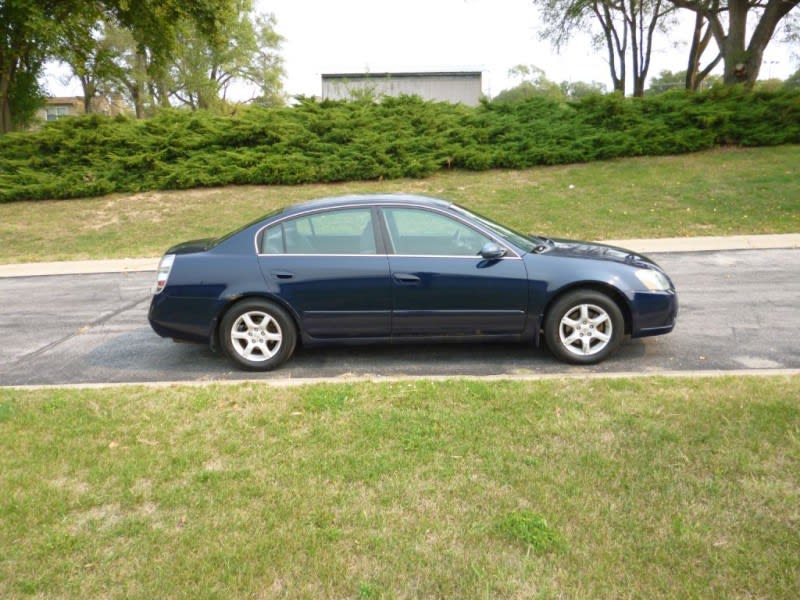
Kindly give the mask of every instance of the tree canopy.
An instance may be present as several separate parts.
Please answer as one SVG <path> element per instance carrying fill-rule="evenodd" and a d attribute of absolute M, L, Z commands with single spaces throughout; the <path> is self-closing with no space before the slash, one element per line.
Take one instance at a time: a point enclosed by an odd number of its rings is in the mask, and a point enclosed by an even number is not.
<path fill-rule="evenodd" d="M 229 88 L 235 82 L 250 84 L 258 90 L 257 97 L 265 104 L 282 104 L 281 88 L 282 62 L 277 52 L 282 39 L 274 30 L 275 20 L 273 15 L 259 15 L 254 13 L 252 0 L 236 0 L 236 11 L 220 21 L 219 28 L 221 39 L 219 43 L 211 43 L 194 23 L 186 23 L 178 33 L 179 46 L 167 71 L 170 96 L 193 109 L 208 109 L 226 101 Z"/>
<path fill-rule="evenodd" d="M 662 70 L 658 75 L 651 78 L 647 91 L 654 94 L 662 93 L 673 90 L 686 89 L 687 71 L 681 71 L 673 72 L 669 70 Z M 702 82 L 697 85 L 697 90 L 709 89 L 721 85 L 721 77 L 717 76 L 704 77 Z"/>
<path fill-rule="evenodd" d="M 656 31 L 665 26 L 665 20 L 674 11 L 674 7 L 663 0 L 534 0 L 541 10 L 545 26 L 541 36 L 551 42 L 556 48 L 560 48 L 577 32 L 588 32 L 597 48 L 605 47 L 613 89 L 625 93 L 629 71 L 632 76 L 633 95 L 640 96 L 644 93 L 644 87 L 650 65 L 651 52 Z"/>
<path fill-rule="evenodd" d="M 594 81 L 589 83 L 581 81 L 572 82 L 568 81 L 557 83 L 548 79 L 542 69 L 534 65 L 519 64 L 509 70 L 509 76 L 519 79 L 519 84 L 502 91 L 492 101 L 497 102 L 515 102 L 535 97 L 542 97 L 557 101 L 576 100 L 587 96 L 606 92 L 606 87 L 601 83 Z"/>
<path fill-rule="evenodd" d="M 759 76 L 764 51 L 772 39 L 778 25 L 800 4 L 800 0 L 667 0 L 676 6 L 691 11 L 707 21 L 709 29 L 719 49 L 724 65 L 723 79 L 725 84 L 744 83 L 751 87 Z M 755 22 L 755 27 L 748 27 L 748 21 Z"/>
<path fill-rule="evenodd" d="M 695 20 L 687 60 L 684 87 L 695 91 L 721 60 L 724 65 L 723 80 L 725 84 L 743 83 L 750 88 L 758 77 L 765 49 L 782 24 L 791 37 L 797 40 L 800 22 L 798 7 L 800 0 L 533 0 L 540 8 L 545 27 L 541 35 L 559 49 L 576 33 L 588 33 L 598 48 L 605 48 L 611 78 L 615 91 L 624 92 L 631 77 L 633 96 L 642 95 L 648 71 L 654 35 L 660 30 L 669 30 L 676 9 L 694 12 Z M 711 50 L 711 41 L 718 47 L 710 61 L 703 58 L 704 53 Z"/>
<path fill-rule="evenodd" d="M 148 54 L 151 70 L 163 69 L 176 48 L 178 29 L 188 22 L 214 46 L 222 41 L 219 23 L 236 11 L 235 0 L 196 0 L 189 2 L 182 0 L 92 0 L 0 0 L 0 134 L 26 123 L 41 102 L 41 91 L 36 83 L 46 60 L 56 56 L 69 56 L 77 63 L 86 60 L 78 75 L 84 77 L 84 91 L 91 89 L 97 69 L 85 66 L 96 61 L 98 54 L 96 24 L 102 21 L 110 23 L 130 33 L 137 52 Z"/>

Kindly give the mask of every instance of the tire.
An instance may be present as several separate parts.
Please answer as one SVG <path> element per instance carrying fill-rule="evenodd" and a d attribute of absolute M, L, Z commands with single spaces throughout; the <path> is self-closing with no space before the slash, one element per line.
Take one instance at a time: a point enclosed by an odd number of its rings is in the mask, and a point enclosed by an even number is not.
<path fill-rule="evenodd" d="M 604 360 L 618 348 L 624 335 L 624 319 L 619 307 L 608 295 L 592 290 L 576 290 L 565 295 L 554 303 L 546 315 L 544 323 L 544 335 L 547 346 L 558 359 L 572 364 L 595 364 Z"/>
<path fill-rule="evenodd" d="M 290 358 L 296 346 L 297 334 L 296 328 L 292 319 L 285 310 L 270 302 L 258 299 L 242 300 L 233 306 L 223 317 L 220 327 L 221 344 L 226 354 L 239 366 L 247 370 L 266 371 L 276 368 Z"/>

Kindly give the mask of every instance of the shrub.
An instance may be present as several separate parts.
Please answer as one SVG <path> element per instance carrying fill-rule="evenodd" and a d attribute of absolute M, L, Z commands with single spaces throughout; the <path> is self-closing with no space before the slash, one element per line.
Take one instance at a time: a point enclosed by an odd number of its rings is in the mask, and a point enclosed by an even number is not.
<path fill-rule="evenodd" d="M 426 176 L 442 168 L 479 170 L 560 164 L 639 155 L 658 155 L 691 152 L 723 144 L 770 145 L 800 142 L 800 90 L 758 90 L 752 93 L 738 87 L 723 87 L 700 93 L 673 91 L 646 98 L 627 98 L 617 95 L 590 95 L 571 103 L 538 96 L 517 102 L 485 102 L 476 108 L 422 100 L 415 97 L 386 98 L 378 104 L 364 99 L 352 102 L 302 100 L 297 106 L 280 108 L 247 107 L 233 117 L 165 109 L 150 120 L 140 121 L 122 117 L 83 116 L 51 122 L 38 131 L 8 134 L 0 138 L 0 202 L 99 195 L 111 192 L 185 188 L 234 184 L 292 184 Z"/>

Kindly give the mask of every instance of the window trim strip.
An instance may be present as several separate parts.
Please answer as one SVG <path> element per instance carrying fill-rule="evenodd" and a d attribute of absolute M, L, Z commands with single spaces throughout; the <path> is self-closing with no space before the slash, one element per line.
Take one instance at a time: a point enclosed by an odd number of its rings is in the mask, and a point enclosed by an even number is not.
<path fill-rule="evenodd" d="M 445 211 L 437 207 L 433 207 L 422 204 L 401 203 L 393 202 L 376 202 L 370 203 L 345 204 L 338 206 L 315 208 L 287 215 L 263 226 L 256 231 L 253 241 L 257 256 L 381 256 L 381 254 L 273 254 L 261 253 L 258 244 L 258 240 L 264 230 L 288 220 L 319 212 L 327 212 L 335 210 L 359 208 L 371 209 L 394 208 L 415 208 L 437 213 L 453 219 L 473 229 L 477 230 L 492 240 L 500 246 L 513 254 L 513 256 L 505 256 L 500 259 L 522 259 L 517 249 L 504 240 L 500 240 L 496 234 L 479 224 L 472 223 L 460 215 Z M 479 255 L 403 255 L 386 252 L 385 256 L 425 257 L 474 258 Z M 373 212 L 371 218 L 376 218 Z"/>

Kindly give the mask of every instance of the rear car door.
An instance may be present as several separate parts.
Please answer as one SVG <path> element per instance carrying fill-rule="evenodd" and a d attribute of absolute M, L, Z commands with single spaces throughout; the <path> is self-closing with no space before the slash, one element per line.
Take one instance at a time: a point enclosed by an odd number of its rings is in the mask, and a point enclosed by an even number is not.
<path fill-rule="evenodd" d="M 301 326 L 305 333 L 316 338 L 389 337 L 390 331 L 392 292 L 387 258 L 384 251 L 378 252 L 379 239 L 375 234 L 373 209 L 367 206 L 323 210 L 288 218 L 269 226 L 259 237 L 259 264 L 269 289 L 289 303 L 301 319 Z"/>
<path fill-rule="evenodd" d="M 393 336 L 453 336 L 521 334 L 525 326 L 528 297 L 527 273 L 523 261 L 510 250 L 505 257 L 489 260 L 480 257 L 480 251 L 486 242 L 497 242 L 461 219 L 427 208 L 391 206 L 380 209 L 389 252 L 389 265 L 392 281 L 393 308 L 391 329 Z"/>

